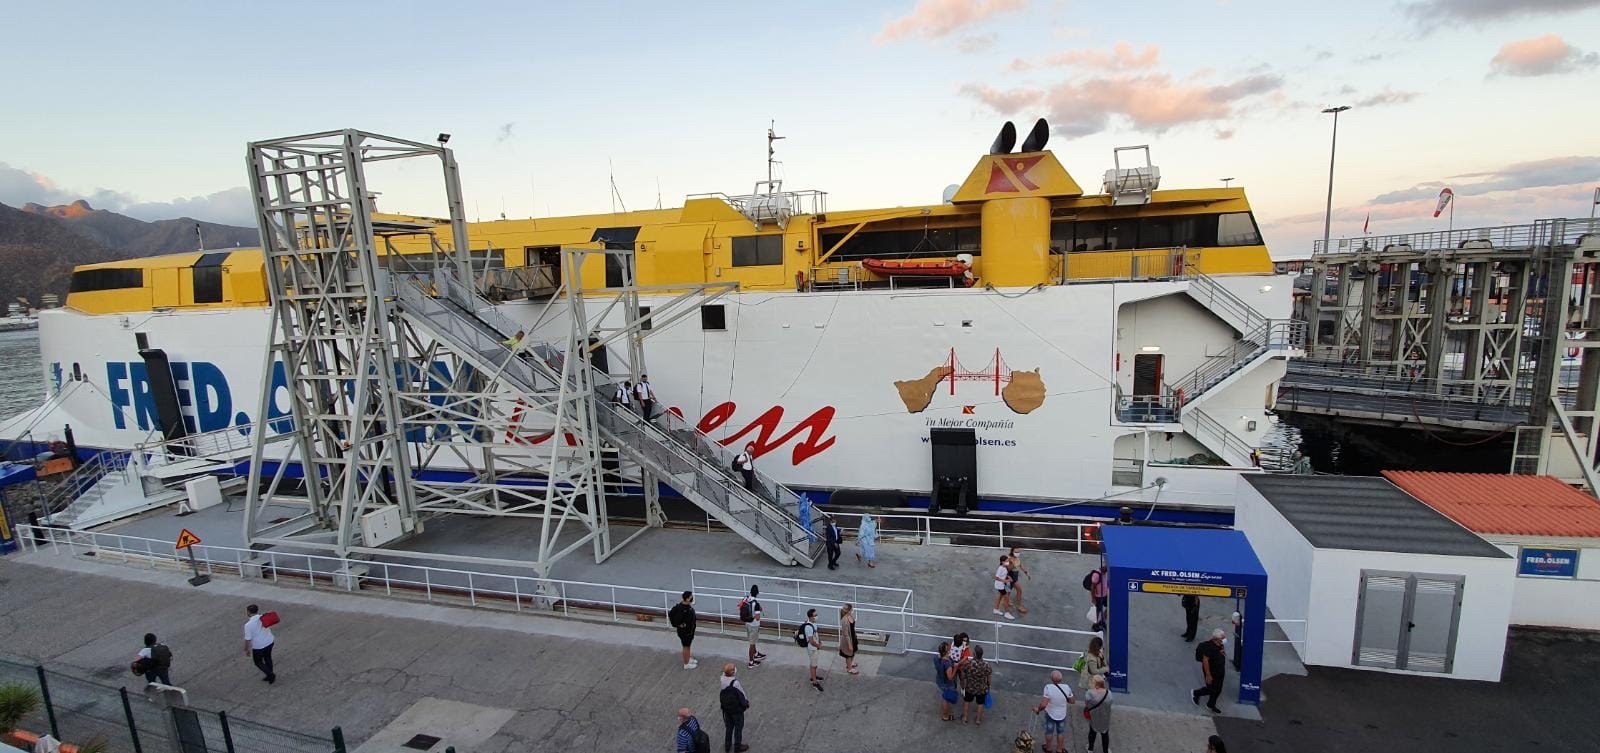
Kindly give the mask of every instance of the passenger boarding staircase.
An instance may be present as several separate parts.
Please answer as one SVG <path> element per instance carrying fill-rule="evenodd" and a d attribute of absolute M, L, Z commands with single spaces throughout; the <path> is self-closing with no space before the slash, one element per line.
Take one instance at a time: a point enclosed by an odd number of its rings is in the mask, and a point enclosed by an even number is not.
<path fill-rule="evenodd" d="M 782 564 L 812 566 L 822 551 L 821 539 L 799 523 L 800 496 L 757 471 L 755 489 L 745 490 L 742 478 L 731 469 L 735 453 L 692 426 L 677 414 L 665 411 L 649 420 L 607 399 L 615 388 L 611 375 L 592 370 L 595 415 L 604 441 L 615 446 L 619 454 L 659 478 L 724 525 Z M 426 275 L 392 275 L 391 280 L 399 312 L 423 330 L 526 399 L 543 401 L 574 382 L 563 377 L 565 350 L 526 338 L 514 347 L 507 344 L 511 334 L 524 329 L 498 313 L 489 302 L 443 266 Z"/>
<path fill-rule="evenodd" d="M 200 476 L 233 471 L 239 462 L 248 459 L 250 453 L 249 424 L 171 439 L 140 443 L 130 452 L 102 452 L 84 463 L 41 499 L 48 524 L 60 527 L 83 529 L 181 501 L 186 498 L 185 482 Z M 218 485 L 225 489 L 242 485 L 244 477 L 237 476 Z"/>

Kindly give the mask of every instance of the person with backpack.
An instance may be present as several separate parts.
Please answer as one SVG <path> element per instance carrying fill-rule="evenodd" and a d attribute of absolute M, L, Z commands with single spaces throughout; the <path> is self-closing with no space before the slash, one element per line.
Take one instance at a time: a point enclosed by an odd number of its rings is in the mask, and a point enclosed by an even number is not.
<path fill-rule="evenodd" d="M 1104 630 L 1107 617 L 1106 611 L 1109 591 L 1108 580 L 1108 568 L 1103 563 L 1099 568 L 1090 572 L 1083 577 L 1082 586 L 1088 591 L 1093 608 L 1094 618 L 1091 627 L 1092 631 L 1100 632 Z"/>
<path fill-rule="evenodd" d="M 747 668 L 754 668 L 760 665 L 767 655 L 758 651 L 758 640 L 761 626 L 762 608 L 757 598 L 759 594 L 759 589 L 758 585 L 751 585 L 748 598 L 741 600 L 738 607 L 739 611 L 739 618 L 745 627 L 748 645 L 748 659 Z"/>
<path fill-rule="evenodd" d="M 1191 700 L 1198 706 L 1202 697 L 1209 697 L 1206 708 L 1214 713 L 1222 713 L 1216 704 L 1221 692 L 1226 674 L 1225 633 L 1222 629 L 1214 629 L 1211 640 L 1199 644 L 1194 652 L 1195 659 L 1201 666 L 1205 684 L 1191 692 Z"/>
<path fill-rule="evenodd" d="M 737 666 L 732 662 L 727 662 L 724 667 L 720 682 L 719 701 L 725 725 L 725 753 L 742 753 L 750 747 L 742 742 L 742 734 L 745 712 L 750 706 L 746 691 L 735 675 Z"/>
<path fill-rule="evenodd" d="M 695 635 L 697 616 L 693 607 L 694 597 L 693 592 L 687 590 L 682 593 L 680 604 L 672 606 L 668 613 L 669 624 L 676 630 L 682 649 L 683 668 L 690 671 L 699 665 L 692 656 L 691 645 Z"/>
<path fill-rule="evenodd" d="M 754 443 L 748 443 L 742 452 L 736 455 L 732 463 L 733 469 L 742 474 L 744 486 L 748 491 L 755 491 L 755 475 L 753 461 L 755 447 Z"/>
<path fill-rule="evenodd" d="M 169 686 L 173 684 L 169 675 L 172 656 L 170 648 L 159 642 L 155 633 L 146 633 L 143 639 L 144 647 L 138 651 L 135 663 L 139 668 L 137 673 L 142 674 L 148 683 L 160 683 Z"/>
<path fill-rule="evenodd" d="M 257 604 L 249 604 L 246 611 L 248 616 L 243 629 L 246 655 L 250 657 L 253 663 L 264 675 L 263 679 L 270 684 L 276 683 L 272 655 L 275 639 L 271 627 L 277 623 L 276 612 L 268 612 L 262 615 Z"/>
<path fill-rule="evenodd" d="M 675 738 L 675 750 L 679 753 L 710 753 L 710 738 L 701 728 L 701 726 L 688 707 L 678 709 L 678 725 Z"/>
<path fill-rule="evenodd" d="M 796 634 L 796 642 L 806 649 L 808 656 L 810 684 L 821 693 L 824 689 L 818 677 L 818 657 L 821 646 L 816 624 L 816 609 L 807 609 L 806 622 L 801 625 Z"/>

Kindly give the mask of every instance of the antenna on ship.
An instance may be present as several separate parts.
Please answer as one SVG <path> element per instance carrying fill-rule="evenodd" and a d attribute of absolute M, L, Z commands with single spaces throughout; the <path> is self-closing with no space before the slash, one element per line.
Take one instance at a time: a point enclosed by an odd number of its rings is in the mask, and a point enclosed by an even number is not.
<path fill-rule="evenodd" d="M 775 159 L 775 153 L 774 142 L 786 138 L 775 133 L 775 119 L 769 122 L 769 128 L 767 134 L 768 160 L 767 159 L 768 177 L 769 185 L 774 178 L 774 166 L 781 163 Z"/>
<path fill-rule="evenodd" d="M 610 158 L 608 156 L 608 169 L 610 172 L 610 182 L 612 201 L 612 212 L 615 213 L 619 205 L 624 213 L 628 211 L 615 181 L 614 172 L 614 167 Z"/>

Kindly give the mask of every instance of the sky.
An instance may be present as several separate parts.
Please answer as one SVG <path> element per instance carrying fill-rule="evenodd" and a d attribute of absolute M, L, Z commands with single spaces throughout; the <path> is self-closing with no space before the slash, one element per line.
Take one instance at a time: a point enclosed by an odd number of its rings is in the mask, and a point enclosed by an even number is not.
<path fill-rule="evenodd" d="M 1246 189 L 1274 257 L 1303 257 L 1323 232 L 1332 121 L 1321 109 L 1340 104 L 1332 234 L 1382 234 L 1444 228 L 1432 215 L 1441 187 L 1455 191 L 1456 228 L 1588 215 L 1599 183 L 1600 0 L 1150 0 L 1116 3 L 1052 0 L 814 0 L 804 3 L 699 2 L 215 3 L 87 1 L 14 4 L 0 33 L 0 204 L 65 203 L 79 198 L 147 220 L 181 216 L 252 226 L 244 159 L 248 141 L 352 127 L 426 142 L 447 131 L 460 163 L 468 220 L 612 211 L 612 180 L 626 209 L 679 205 L 692 192 L 748 193 L 766 175 L 765 130 L 775 120 L 784 188 L 825 190 L 832 209 L 937 203 L 944 187 L 962 181 L 1006 119 L 1025 132 L 1039 116 L 1052 122 L 1051 149 L 1087 190 L 1095 191 L 1118 146 L 1148 145 L 1166 188 L 1214 186 L 1227 177 Z M 374 175 L 382 210 L 438 215 L 444 210 L 437 173 L 418 165 Z"/>

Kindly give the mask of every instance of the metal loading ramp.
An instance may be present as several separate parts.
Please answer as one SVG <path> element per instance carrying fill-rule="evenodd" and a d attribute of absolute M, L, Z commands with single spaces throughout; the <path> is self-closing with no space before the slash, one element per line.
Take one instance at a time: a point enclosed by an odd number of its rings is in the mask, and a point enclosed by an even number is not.
<path fill-rule="evenodd" d="M 757 471 L 755 489 L 747 490 L 731 468 L 735 453 L 691 426 L 679 415 L 666 410 L 649 420 L 608 400 L 618 381 L 595 367 L 582 351 L 595 346 L 581 340 L 579 358 L 569 359 L 567 350 L 526 338 L 513 347 L 506 344 L 522 327 L 498 313 L 490 302 L 446 267 L 437 267 L 428 275 L 395 275 L 395 300 L 398 311 L 422 330 L 461 354 L 524 401 L 539 401 L 564 386 L 571 391 L 587 391 L 596 426 L 605 443 L 704 510 L 707 514 L 783 564 L 813 566 L 821 551 L 821 539 L 799 523 L 799 495 Z M 604 252 L 591 249 L 562 249 L 572 257 L 563 266 L 568 269 L 582 269 L 581 255 Z M 580 311 L 573 321 L 584 321 Z"/>

